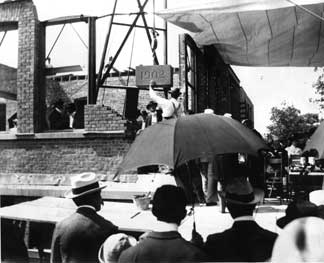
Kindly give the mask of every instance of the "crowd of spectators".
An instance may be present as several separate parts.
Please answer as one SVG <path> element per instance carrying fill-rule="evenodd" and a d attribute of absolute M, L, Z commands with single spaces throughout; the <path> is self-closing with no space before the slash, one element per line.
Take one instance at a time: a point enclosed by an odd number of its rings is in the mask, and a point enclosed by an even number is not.
<path fill-rule="evenodd" d="M 102 217 L 97 213 L 103 204 L 100 191 L 106 186 L 100 184 L 99 179 L 95 173 L 84 173 L 71 178 L 71 190 L 66 194 L 66 198 L 71 198 L 77 206 L 76 212 L 56 225 L 52 239 L 51 262 L 98 262 L 102 263 L 121 262 L 264 262 L 268 261 L 279 262 L 312 262 L 324 260 L 324 254 L 322 248 L 324 240 L 324 223 L 323 218 L 324 191 L 320 190 L 310 194 L 310 201 L 295 200 L 288 205 L 284 216 L 278 219 L 276 223 L 282 230 L 277 233 L 272 232 L 260 226 L 255 220 L 256 206 L 264 200 L 264 190 L 252 186 L 247 177 L 250 170 L 245 166 L 238 166 L 235 174 L 220 193 L 220 197 L 225 200 L 229 212 L 233 220 L 232 226 L 222 232 L 210 233 L 204 241 L 200 234 L 193 228 L 191 241 L 184 239 L 178 231 L 179 226 L 187 214 L 187 202 L 185 193 L 182 188 L 172 185 L 163 185 L 156 190 L 152 200 L 152 214 L 157 219 L 151 231 L 144 233 L 137 239 L 119 230 L 117 226 Z M 12 260 L 28 261 L 26 246 L 22 242 L 14 244 L 6 243 L 4 238 L 2 245 L 3 252 L 2 256 Z M 8 235 L 13 226 L 7 222 L 2 229 L 2 235 Z"/>

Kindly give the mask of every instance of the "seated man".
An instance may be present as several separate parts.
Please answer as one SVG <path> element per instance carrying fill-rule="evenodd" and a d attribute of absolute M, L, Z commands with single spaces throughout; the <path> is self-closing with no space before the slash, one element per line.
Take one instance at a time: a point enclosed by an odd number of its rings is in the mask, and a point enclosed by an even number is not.
<path fill-rule="evenodd" d="M 157 223 L 155 229 L 147 234 L 146 237 L 135 246 L 123 251 L 118 262 L 199 262 L 206 260 L 205 255 L 201 250 L 191 243 L 182 238 L 178 231 L 178 227 L 186 215 L 186 200 L 184 191 L 180 188 L 172 185 L 164 185 L 157 189 L 154 195 L 152 213 L 157 219 Z"/>
<path fill-rule="evenodd" d="M 256 204 L 262 200 L 264 193 L 261 189 L 253 189 L 246 176 L 248 171 L 237 171 L 240 172 L 241 177 L 234 177 L 227 185 L 225 189 L 225 193 L 222 194 L 225 199 L 228 209 L 234 221 L 234 223 L 230 229 L 228 229 L 221 233 L 209 235 L 204 246 L 205 250 L 211 261 L 221 261 L 232 262 L 237 261 L 254 262 L 265 261 L 271 257 L 272 248 L 276 238 L 278 235 L 262 228 L 253 220 L 253 212 L 256 206 Z M 244 170 L 248 170 L 246 167 Z"/>

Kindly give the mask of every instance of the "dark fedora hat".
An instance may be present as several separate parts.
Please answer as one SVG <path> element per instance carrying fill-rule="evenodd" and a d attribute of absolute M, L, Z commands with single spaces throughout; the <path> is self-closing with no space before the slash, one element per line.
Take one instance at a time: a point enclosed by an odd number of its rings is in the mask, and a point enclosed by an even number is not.
<path fill-rule="evenodd" d="M 90 172 L 86 172 L 81 174 L 71 177 L 71 183 L 72 189 L 68 191 L 65 195 L 66 198 L 70 198 L 71 199 L 86 195 L 100 190 L 106 187 L 106 185 L 100 185 L 98 176 L 94 173 Z"/>
<path fill-rule="evenodd" d="M 156 108 L 158 104 L 157 103 L 153 101 L 149 101 L 149 102 L 146 107 L 146 109 L 154 108 L 155 107 Z"/>
<path fill-rule="evenodd" d="M 318 207 L 314 204 L 308 201 L 300 200 L 296 201 L 292 201 L 287 207 L 285 211 L 286 215 L 278 219 L 276 223 L 281 228 L 283 228 L 289 223 L 295 219 L 305 217 L 313 216 L 317 216 L 318 214 Z"/>
<path fill-rule="evenodd" d="M 264 197 L 264 191 L 260 189 L 256 188 L 253 188 L 251 184 L 246 177 L 241 176 L 239 177 L 235 177 L 229 182 L 225 188 L 225 191 L 224 191 L 220 193 L 223 198 L 228 202 L 236 204 L 247 205 L 256 204 L 262 201 Z"/>
<path fill-rule="evenodd" d="M 175 87 L 172 87 L 169 91 L 170 94 L 174 96 L 177 96 L 181 95 L 180 89 Z"/>

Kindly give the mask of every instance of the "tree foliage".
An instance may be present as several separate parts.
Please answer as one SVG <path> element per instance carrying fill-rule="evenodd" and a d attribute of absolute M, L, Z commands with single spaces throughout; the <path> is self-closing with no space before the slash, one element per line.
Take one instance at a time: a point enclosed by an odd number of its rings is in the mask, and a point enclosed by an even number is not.
<path fill-rule="evenodd" d="M 315 90 L 316 95 L 317 93 L 317 98 L 311 98 L 310 101 L 316 103 L 322 111 L 323 109 L 324 111 L 324 69 L 322 68 L 315 68 L 315 71 L 319 71 L 321 70 L 322 72 L 318 77 L 315 83 L 313 83 L 313 87 Z"/>
<path fill-rule="evenodd" d="M 296 108 L 292 105 L 288 105 L 284 102 L 281 107 L 272 107 L 271 111 L 271 115 L 270 119 L 272 123 L 267 127 L 269 131 L 269 135 L 274 135 L 278 137 L 281 142 L 287 145 L 290 138 L 295 137 L 298 135 L 304 135 L 306 138 L 309 131 L 313 126 L 313 124 L 318 122 L 318 115 L 313 113 L 301 114 L 300 110 Z"/>

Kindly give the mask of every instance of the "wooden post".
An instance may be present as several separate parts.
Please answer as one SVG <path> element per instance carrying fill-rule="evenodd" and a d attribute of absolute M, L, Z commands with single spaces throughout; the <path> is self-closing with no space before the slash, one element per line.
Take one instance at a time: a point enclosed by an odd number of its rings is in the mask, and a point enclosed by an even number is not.
<path fill-rule="evenodd" d="M 97 95 L 96 84 L 96 17 L 90 17 L 88 18 L 89 36 L 89 42 L 88 63 L 88 104 L 96 104 Z"/>

